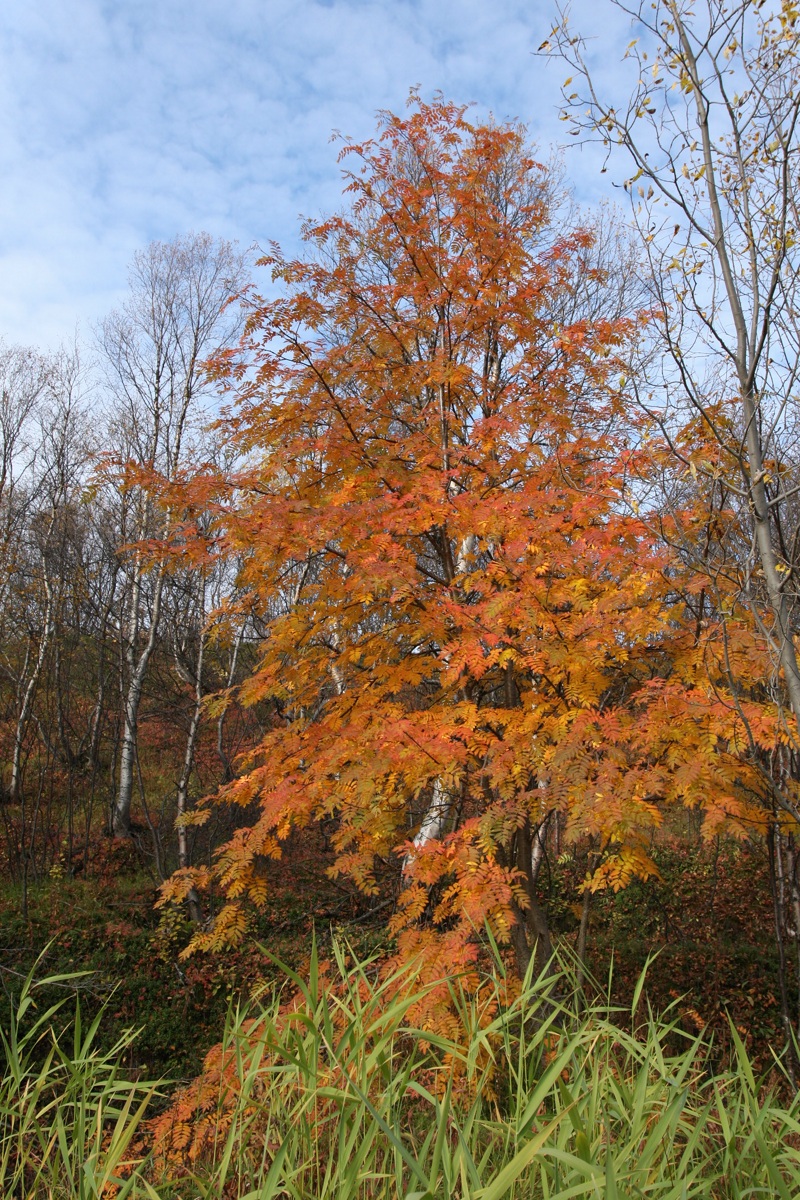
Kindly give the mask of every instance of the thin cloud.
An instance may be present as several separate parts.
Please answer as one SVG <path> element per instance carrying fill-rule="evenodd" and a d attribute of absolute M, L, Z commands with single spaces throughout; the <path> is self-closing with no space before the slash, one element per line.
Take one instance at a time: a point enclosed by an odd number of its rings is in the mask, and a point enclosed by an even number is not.
<path fill-rule="evenodd" d="M 100 317 L 124 294 L 127 265 L 134 250 L 152 240 L 199 228 L 249 244 L 276 239 L 290 251 L 297 245 L 298 214 L 317 216 L 340 205 L 341 174 L 330 139 L 334 128 L 357 138 L 370 135 L 378 108 L 402 109 L 411 86 L 478 104 L 477 112 L 526 120 L 535 139 L 545 146 L 560 136 L 556 113 L 558 74 L 532 55 L 553 21 L 551 4 L 495 0 L 199 0 L 74 0 L 6 1 L 0 24 L 0 333 L 13 340 L 53 345 Z M 590 198 L 601 186 L 593 166 L 580 188 Z"/>

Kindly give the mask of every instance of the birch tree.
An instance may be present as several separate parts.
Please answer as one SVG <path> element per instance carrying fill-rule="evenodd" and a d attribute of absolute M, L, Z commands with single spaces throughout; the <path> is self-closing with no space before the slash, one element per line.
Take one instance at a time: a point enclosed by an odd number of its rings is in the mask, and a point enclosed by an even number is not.
<path fill-rule="evenodd" d="M 42 811 L 45 777 L 60 749 L 58 733 L 42 694 L 59 663 L 57 637 L 72 585 L 76 517 L 87 470 L 90 447 L 86 434 L 81 393 L 81 370 L 77 354 L 62 353 L 49 358 L 27 351 L 13 355 L 16 369 L 11 386 L 4 389 L 3 554 L 3 637 L 0 666 L 8 685 L 8 798 L 17 813 L 16 851 L 21 875 L 23 911 L 26 907 L 28 878 L 45 866 L 51 813 Z M 25 777 L 29 758 L 35 765 L 33 782 Z"/>
<path fill-rule="evenodd" d="M 203 363 L 235 337 L 238 317 L 228 303 L 244 284 L 244 258 L 229 244 L 202 234 L 154 244 L 134 257 L 130 278 L 130 295 L 124 306 L 105 321 L 100 332 L 100 344 L 112 401 L 111 437 L 115 440 L 117 461 L 133 461 L 144 475 L 158 476 L 164 484 L 174 482 L 193 454 L 202 457 L 197 438 L 208 416 L 211 393 Z M 139 712 L 147 671 L 159 637 L 164 592 L 168 578 L 168 557 L 148 555 L 143 545 L 146 539 L 165 539 L 176 516 L 167 505 L 157 503 L 152 490 L 143 485 L 131 487 L 119 500 L 120 545 L 134 547 L 123 552 L 126 586 L 119 626 L 123 713 L 118 786 L 109 824 L 116 836 L 130 836 L 132 796 L 136 769 Z"/>
<path fill-rule="evenodd" d="M 24 347 L 8 347 L 0 343 L 0 612 L 7 614 L 20 543 L 28 512 L 35 500 L 33 476 L 39 445 L 36 415 L 48 385 L 49 366 L 45 358 L 32 349 Z"/>

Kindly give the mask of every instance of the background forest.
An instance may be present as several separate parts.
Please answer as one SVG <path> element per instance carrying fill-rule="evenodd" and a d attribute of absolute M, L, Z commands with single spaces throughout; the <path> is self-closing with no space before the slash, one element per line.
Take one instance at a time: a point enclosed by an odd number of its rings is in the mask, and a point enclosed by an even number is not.
<path fill-rule="evenodd" d="M 5 343 L 0 350 L 0 658 L 2 1009 L 7 1070 L 0 1161 L 18 1195 L 54 1195 L 77 1170 L 90 1196 L 194 1186 L 204 1195 L 607 1195 L 788 1195 L 797 1175 L 800 1002 L 800 665 L 797 658 L 800 521 L 797 251 L 800 91 L 797 13 L 792 5 L 666 3 L 638 11 L 629 106 L 612 108 L 597 92 L 579 40 L 563 16 L 539 51 L 568 62 L 562 116 L 576 138 L 598 139 L 628 167 L 629 210 L 580 211 L 559 158 L 531 145 L 523 125 L 473 120 L 468 108 L 412 92 L 405 114 L 380 113 L 375 139 L 342 146 L 343 209 L 305 227 L 302 257 L 254 256 L 202 233 L 154 243 L 133 258 L 127 298 L 85 345 L 51 355 Z M 41 1123 L 90 1112 L 81 1136 Z M 167 1074 L 172 1082 L 155 1098 L 141 1081 Z"/>

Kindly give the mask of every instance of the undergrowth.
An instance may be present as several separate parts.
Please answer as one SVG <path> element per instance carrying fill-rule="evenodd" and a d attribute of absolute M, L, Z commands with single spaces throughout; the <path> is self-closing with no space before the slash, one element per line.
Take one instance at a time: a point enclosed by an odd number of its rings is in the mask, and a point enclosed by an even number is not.
<path fill-rule="evenodd" d="M 574 1197 L 742 1200 L 759 1195 L 791 1200 L 800 1193 L 800 1109 L 795 1099 L 758 1075 L 734 1026 L 731 1032 L 732 1066 L 718 1073 L 704 1036 L 688 1037 L 669 1012 L 659 1017 L 647 1008 L 642 975 L 629 1011 L 616 1010 L 607 999 L 582 1010 L 568 961 L 514 995 L 499 961 L 477 991 L 449 980 L 455 1022 L 449 1037 L 420 1026 L 413 1016 L 426 1008 L 411 965 L 390 977 L 338 945 L 329 971 L 322 969 L 315 952 L 303 977 L 286 968 L 284 996 L 270 992 L 231 1011 L 222 1042 L 208 1058 L 200 1081 L 172 1095 L 168 1109 L 153 1117 L 155 1084 L 130 1078 L 120 1065 L 134 1033 L 128 1033 L 110 1052 L 96 1049 L 97 1021 L 86 1029 L 68 1002 L 36 1008 L 42 985 L 29 978 L 16 1003 L 10 1030 L 2 1036 L 5 1065 L 0 1092 L 0 1157 L 4 1196 L 48 1200 L 109 1196 L 188 1200 L 199 1198 L 318 1200 L 451 1200 L 547 1200 Z"/>

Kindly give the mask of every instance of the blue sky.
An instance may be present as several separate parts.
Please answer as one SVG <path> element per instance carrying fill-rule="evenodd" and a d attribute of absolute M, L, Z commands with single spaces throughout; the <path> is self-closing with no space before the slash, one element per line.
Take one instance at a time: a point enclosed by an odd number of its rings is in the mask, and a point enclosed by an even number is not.
<path fill-rule="evenodd" d="M 289 253 L 297 247 L 298 217 L 326 214 L 340 205 L 340 173 L 332 129 L 357 138 L 370 134 L 378 108 L 402 109 L 411 86 L 477 105 L 477 114 L 525 120 L 533 138 L 546 148 L 563 136 L 556 108 L 564 67 L 532 56 L 553 25 L 552 0 L 52 0 L 3 0 L 0 10 L 0 338 L 52 348 L 76 333 L 88 340 L 93 324 L 123 297 L 131 254 L 149 242 L 195 229 L 239 240 L 241 246 L 278 240 Z M 605 0 L 581 0 L 573 6 L 574 25 L 598 37 L 589 46 L 600 71 L 611 77 L 629 37 L 627 20 Z M 572 151 L 566 165 L 582 199 L 592 202 L 611 189 L 598 174 L 597 153 Z"/>

